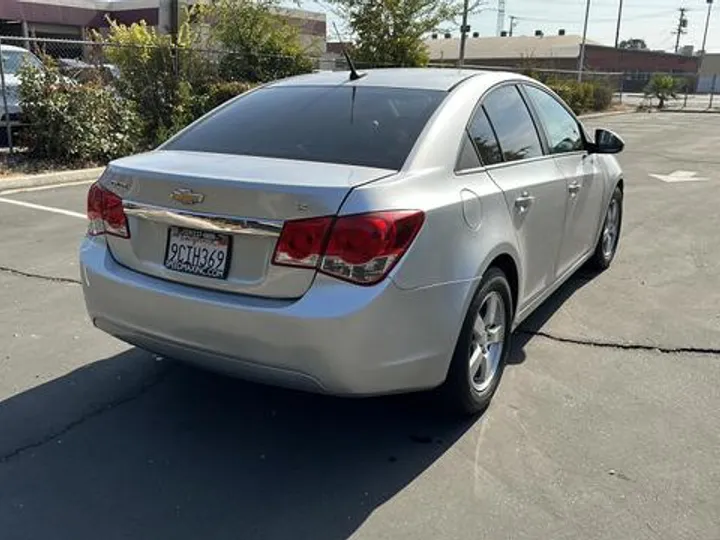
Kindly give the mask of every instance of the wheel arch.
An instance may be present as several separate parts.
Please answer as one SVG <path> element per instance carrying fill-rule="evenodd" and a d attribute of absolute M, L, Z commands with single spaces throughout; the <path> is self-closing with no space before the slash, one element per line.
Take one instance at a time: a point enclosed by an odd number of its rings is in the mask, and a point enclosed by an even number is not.
<path fill-rule="evenodd" d="M 523 291 L 522 283 L 523 275 L 519 254 L 513 245 L 504 243 L 499 245 L 487 256 L 483 265 L 479 270 L 475 285 L 472 289 L 472 293 L 466 302 L 464 313 L 466 313 L 471 303 L 479 288 L 483 278 L 489 269 L 494 267 L 500 269 L 505 274 L 511 289 L 513 307 L 513 319 L 518 310 Z"/>
<path fill-rule="evenodd" d="M 519 271 L 515 259 L 507 253 L 503 253 L 496 256 L 490 263 L 487 268 L 497 268 L 504 273 L 508 281 L 511 291 L 512 306 L 513 312 L 513 317 L 517 310 L 519 295 Z"/>

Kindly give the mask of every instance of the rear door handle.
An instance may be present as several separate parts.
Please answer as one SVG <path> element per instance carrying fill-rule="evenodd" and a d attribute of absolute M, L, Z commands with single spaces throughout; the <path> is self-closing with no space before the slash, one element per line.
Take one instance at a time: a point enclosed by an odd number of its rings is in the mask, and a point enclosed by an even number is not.
<path fill-rule="evenodd" d="M 580 184 L 576 182 L 572 182 L 574 183 L 569 184 L 568 189 L 569 193 L 573 196 L 577 195 L 581 188 Z"/>
<path fill-rule="evenodd" d="M 521 196 L 515 199 L 515 207 L 521 214 L 526 212 L 531 204 L 534 202 L 535 198 L 527 193 L 528 192 L 523 192 Z"/>

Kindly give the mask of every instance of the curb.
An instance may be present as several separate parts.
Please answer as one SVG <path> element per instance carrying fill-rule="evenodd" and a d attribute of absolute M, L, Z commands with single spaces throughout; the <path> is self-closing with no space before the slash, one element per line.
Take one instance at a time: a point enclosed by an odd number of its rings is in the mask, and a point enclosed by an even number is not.
<path fill-rule="evenodd" d="M 665 109 L 658 111 L 653 112 L 662 114 L 667 113 L 672 113 L 679 114 L 683 113 L 688 114 L 720 114 L 720 110 L 713 109 L 709 109 Z"/>
<path fill-rule="evenodd" d="M 26 175 L 15 177 L 5 180 L 0 177 L 0 193 L 10 190 L 30 188 L 86 181 L 91 181 L 97 179 L 103 171 L 104 167 L 63 171 L 51 173 L 46 173 L 34 175 Z"/>
<path fill-rule="evenodd" d="M 635 114 L 637 111 L 633 109 L 632 110 L 607 112 L 593 113 L 579 116 L 580 119 L 591 119 L 605 117 L 617 116 L 631 114 Z"/>

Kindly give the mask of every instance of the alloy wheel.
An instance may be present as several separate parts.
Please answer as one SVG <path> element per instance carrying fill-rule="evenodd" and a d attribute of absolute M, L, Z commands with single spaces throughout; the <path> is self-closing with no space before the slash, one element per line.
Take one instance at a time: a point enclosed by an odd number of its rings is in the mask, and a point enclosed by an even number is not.
<path fill-rule="evenodd" d="M 470 345 L 469 364 L 469 375 L 474 389 L 478 392 L 484 392 L 492 383 L 495 378 L 502 357 L 505 340 L 505 330 L 507 323 L 507 316 L 505 304 L 501 295 L 495 291 L 491 291 L 484 298 L 476 315 L 473 327 L 473 332 Z"/>
<path fill-rule="evenodd" d="M 602 250 L 604 258 L 610 258 L 614 252 L 617 242 L 620 218 L 620 208 L 618 200 L 614 198 L 611 202 L 607 212 L 602 234 Z"/>

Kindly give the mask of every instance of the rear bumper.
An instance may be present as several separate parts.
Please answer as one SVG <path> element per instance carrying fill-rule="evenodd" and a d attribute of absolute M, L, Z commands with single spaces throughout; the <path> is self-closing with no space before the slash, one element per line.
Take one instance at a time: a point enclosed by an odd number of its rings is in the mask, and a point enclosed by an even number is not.
<path fill-rule="evenodd" d="M 102 239 L 87 239 L 83 244 L 80 257 L 83 286 L 88 313 L 97 327 L 122 340 L 160 354 L 252 380 L 311 391 L 342 395 L 368 395 L 427 389 L 441 384 L 445 378 L 464 312 L 463 308 L 472 283 L 457 283 L 412 290 L 400 290 L 390 279 L 374 287 L 353 286 L 319 274 L 306 295 L 297 300 L 262 299 L 196 288 L 169 282 L 132 271 L 115 262 Z"/>

